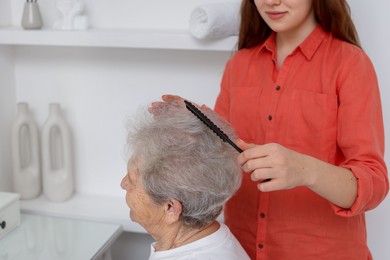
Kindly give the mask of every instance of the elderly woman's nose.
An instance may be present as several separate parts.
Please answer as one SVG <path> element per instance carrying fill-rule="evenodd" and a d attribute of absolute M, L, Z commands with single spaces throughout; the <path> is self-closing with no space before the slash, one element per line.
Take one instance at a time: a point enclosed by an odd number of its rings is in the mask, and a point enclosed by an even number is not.
<path fill-rule="evenodd" d="M 127 190 L 128 188 L 128 179 L 126 174 L 125 178 L 124 176 L 120 184 L 120 185 L 122 189 Z"/>

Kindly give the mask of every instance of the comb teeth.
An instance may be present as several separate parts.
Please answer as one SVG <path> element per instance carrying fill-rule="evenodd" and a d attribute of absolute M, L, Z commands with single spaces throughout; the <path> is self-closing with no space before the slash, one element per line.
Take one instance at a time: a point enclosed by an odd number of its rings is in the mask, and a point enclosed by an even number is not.
<path fill-rule="evenodd" d="M 184 100 L 187 109 L 190 111 L 201 121 L 208 127 L 219 137 L 225 142 L 229 143 L 230 145 L 240 153 L 243 151 L 217 126 L 204 114 L 195 106 L 190 102 L 186 100 Z"/>

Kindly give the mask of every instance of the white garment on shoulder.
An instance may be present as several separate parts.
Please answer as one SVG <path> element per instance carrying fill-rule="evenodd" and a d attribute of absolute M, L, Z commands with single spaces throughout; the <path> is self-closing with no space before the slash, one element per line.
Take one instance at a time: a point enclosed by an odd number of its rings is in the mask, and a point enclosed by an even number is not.
<path fill-rule="evenodd" d="M 215 232 L 201 239 L 174 249 L 163 251 L 155 251 L 154 247 L 155 243 L 151 244 L 151 252 L 149 260 L 220 260 L 248 260 L 250 259 L 238 241 L 230 231 L 226 224 L 220 223 L 220 228 Z"/>

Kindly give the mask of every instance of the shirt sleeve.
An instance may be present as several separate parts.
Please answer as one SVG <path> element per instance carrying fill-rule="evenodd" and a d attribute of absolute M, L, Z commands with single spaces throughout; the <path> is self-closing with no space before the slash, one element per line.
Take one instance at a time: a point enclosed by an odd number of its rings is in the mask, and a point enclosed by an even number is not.
<path fill-rule="evenodd" d="M 344 209 L 332 204 L 336 214 L 342 216 L 353 216 L 364 212 L 374 208 L 384 199 L 389 189 L 389 184 L 386 165 L 384 161 L 384 130 L 381 103 L 378 82 L 374 68 L 368 56 L 362 51 L 357 51 L 350 59 L 346 61 L 342 69 L 338 78 L 339 109 L 338 116 L 338 144 L 346 159 L 339 165 L 352 171 L 356 178 L 358 183 L 358 192 L 356 200 L 350 209 Z"/>

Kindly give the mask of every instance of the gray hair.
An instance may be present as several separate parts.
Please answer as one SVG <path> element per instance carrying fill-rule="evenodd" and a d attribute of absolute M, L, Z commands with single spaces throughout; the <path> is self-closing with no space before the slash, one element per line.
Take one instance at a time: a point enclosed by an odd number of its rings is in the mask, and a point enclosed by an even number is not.
<path fill-rule="evenodd" d="M 183 224 L 189 227 L 202 227 L 212 222 L 219 216 L 226 201 L 236 192 L 240 185 L 242 176 L 239 166 L 236 161 L 238 153 L 228 144 L 223 141 L 188 110 L 184 107 L 180 107 L 173 105 L 167 105 L 156 115 L 144 114 L 130 126 L 128 138 L 128 146 L 133 152 L 132 158 L 136 157 L 141 182 L 145 191 L 158 206 L 174 198 L 181 202 L 183 209 L 181 217 Z M 233 130 L 228 123 L 209 109 L 201 110 L 234 141 L 236 137 Z"/>

